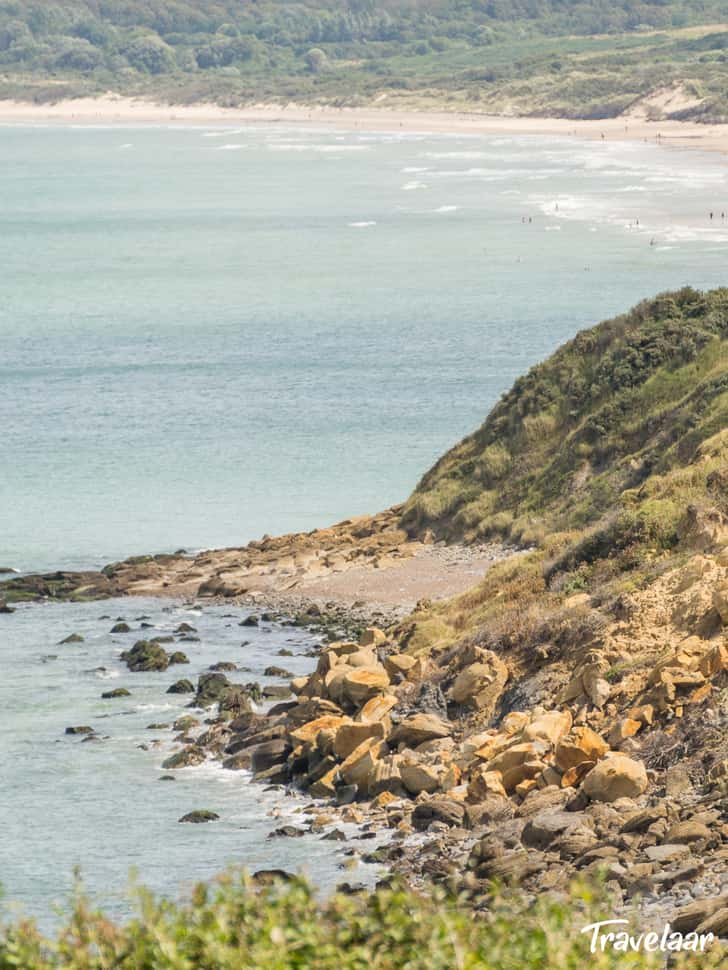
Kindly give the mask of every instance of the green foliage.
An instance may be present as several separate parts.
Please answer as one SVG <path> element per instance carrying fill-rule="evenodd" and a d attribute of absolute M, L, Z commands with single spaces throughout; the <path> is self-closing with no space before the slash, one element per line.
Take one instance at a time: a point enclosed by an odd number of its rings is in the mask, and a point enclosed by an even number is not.
<path fill-rule="evenodd" d="M 364 103 L 384 93 L 404 106 L 442 105 L 492 111 L 516 108 L 523 113 L 597 118 L 616 115 L 640 97 L 660 87 L 680 83 L 701 102 L 683 109 L 701 121 L 728 114 L 724 77 L 727 32 L 710 27 L 728 16 L 728 0 L 618 0 L 563 0 L 557 3 L 528 0 L 338 0 L 259 0 L 255 3 L 217 0 L 0 0 L 0 95 L 40 100 L 112 90 L 134 95 L 149 93 L 177 102 L 213 100 L 228 104 L 279 98 L 355 104 Z M 696 31 L 683 27 L 700 23 L 709 25 Z"/>
<path fill-rule="evenodd" d="M 156 898 L 146 891 L 138 892 L 138 915 L 125 924 L 114 924 L 79 894 L 65 922 L 53 939 L 42 936 L 32 922 L 19 921 L 0 930 L 0 970 L 218 970 L 406 970 L 576 970 L 587 965 L 598 970 L 622 968 L 657 969 L 661 964 L 660 954 L 590 953 L 588 937 L 579 932 L 581 927 L 612 912 L 604 892 L 575 883 L 564 897 L 545 894 L 532 903 L 517 894 L 495 890 L 480 901 L 486 912 L 476 913 L 461 900 L 448 899 L 442 891 L 430 888 L 426 896 L 416 895 L 398 886 L 350 896 L 338 894 L 319 902 L 310 886 L 299 879 L 261 889 L 241 873 L 230 872 L 210 886 L 198 885 L 189 902 L 177 904 Z M 700 966 L 705 970 L 719 967 L 720 954 L 699 954 Z M 690 965 L 678 956 L 677 968 Z"/>
<path fill-rule="evenodd" d="M 635 550 L 663 552 L 676 546 L 687 507 L 710 508 L 720 502 L 728 453 L 728 289 L 702 293 L 688 288 L 643 302 L 627 314 L 583 332 L 519 380 L 499 402 L 479 430 L 447 453 L 424 477 L 404 508 L 403 523 L 414 535 L 431 528 L 438 537 L 469 540 L 499 533 L 516 539 L 534 534 L 534 522 L 542 527 L 543 533 L 576 531 L 576 536 L 546 570 L 548 576 L 617 555 L 627 564 Z"/>

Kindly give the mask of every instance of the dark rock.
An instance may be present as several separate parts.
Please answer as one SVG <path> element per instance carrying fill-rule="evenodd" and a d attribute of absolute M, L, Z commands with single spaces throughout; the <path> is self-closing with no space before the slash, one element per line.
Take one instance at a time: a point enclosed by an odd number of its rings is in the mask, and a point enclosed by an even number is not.
<path fill-rule="evenodd" d="M 220 816 L 214 812 L 206 810 L 196 810 L 181 817 L 178 821 L 188 823 L 202 823 L 219 820 Z"/>
<path fill-rule="evenodd" d="M 267 685 L 262 688 L 262 695 L 264 698 L 282 700 L 290 697 L 292 693 L 289 687 L 282 685 Z"/>
<path fill-rule="evenodd" d="M 282 648 L 277 651 L 277 656 L 285 657 L 289 657 L 294 656 L 294 653 L 290 650 L 286 648 Z"/>
<path fill-rule="evenodd" d="M 119 622 L 112 627 L 110 632 L 113 634 L 116 633 L 126 633 L 131 632 L 131 628 L 127 623 L 123 622 Z"/>
<path fill-rule="evenodd" d="M 141 640 L 135 643 L 131 650 L 123 652 L 121 657 L 126 663 L 128 668 L 133 672 L 148 671 L 165 671 L 169 665 L 169 658 L 165 650 L 157 643 L 151 641 Z"/>
<path fill-rule="evenodd" d="M 170 694 L 195 693 L 195 688 L 191 681 L 187 679 L 181 679 L 174 683 L 167 689 L 166 693 Z"/>
<path fill-rule="evenodd" d="M 119 687 L 102 693 L 102 699 L 113 699 L 121 697 L 126 697 L 131 696 L 131 692 L 127 689 L 122 687 Z"/>
<path fill-rule="evenodd" d="M 426 830 L 433 821 L 440 821 L 449 826 L 459 826 L 463 824 L 466 810 L 462 804 L 451 799 L 435 798 L 416 806 L 412 819 L 414 827 L 419 831 Z"/>
<path fill-rule="evenodd" d="M 65 735 L 90 735 L 94 733 L 94 729 L 89 726 L 70 726 L 65 729 Z"/>
<path fill-rule="evenodd" d="M 158 780 L 161 781 L 176 781 L 176 777 L 172 775 L 161 775 L 163 776 L 159 776 Z"/>
<path fill-rule="evenodd" d="M 191 715 L 184 715 L 173 722 L 173 729 L 176 731 L 187 731 L 195 727 L 198 727 L 200 723 L 199 720 Z"/>
<path fill-rule="evenodd" d="M 221 661 L 217 662 L 209 667 L 209 671 L 224 672 L 229 672 L 234 671 L 238 669 L 237 665 L 233 662 L 227 661 Z"/>
<path fill-rule="evenodd" d="M 291 746 L 288 740 L 284 738 L 279 738 L 266 741 L 254 746 L 250 749 L 251 757 L 251 768 L 255 773 L 264 771 L 273 766 L 280 764 L 286 760 L 291 750 Z"/>
<path fill-rule="evenodd" d="M 197 632 L 196 628 L 186 622 L 181 622 L 183 623 L 179 624 L 175 631 L 176 634 L 196 633 Z"/>
<path fill-rule="evenodd" d="M 240 626 L 247 627 L 255 627 L 259 626 L 259 620 L 257 616 L 251 614 L 239 623 Z"/>
<path fill-rule="evenodd" d="M 155 722 L 148 725 L 145 727 L 149 730 L 160 730 L 169 729 L 170 725 L 171 724 L 162 722 L 158 723 Z"/>
<path fill-rule="evenodd" d="M 60 641 L 59 642 L 60 645 L 66 644 L 79 643 L 84 642 L 84 637 L 77 633 L 72 633 Z"/>
<path fill-rule="evenodd" d="M 296 838 L 304 836 L 306 834 L 305 830 L 296 827 L 291 825 L 284 825 L 269 833 L 268 838 L 285 837 L 294 837 Z"/>
<path fill-rule="evenodd" d="M 4 601 L 0 601 L 0 614 L 11 614 L 15 612 L 15 608 L 9 606 L 6 601 L 2 600 Z"/>
<path fill-rule="evenodd" d="M 356 799 L 358 790 L 356 785 L 340 785 L 336 791 L 336 803 L 339 807 L 353 803 Z"/>
<path fill-rule="evenodd" d="M 196 705 L 202 707 L 210 706 L 217 702 L 220 695 L 223 690 L 230 686 L 230 682 L 224 674 L 216 672 L 214 673 L 204 673 L 199 676 L 195 701 Z"/>
<path fill-rule="evenodd" d="M 171 635 L 159 635 L 151 638 L 151 642 L 161 644 L 166 644 L 174 642 L 174 637 Z"/>
<path fill-rule="evenodd" d="M 230 684 L 221 691 L 218 697 L 219 710 L 221 714 L 230 714 L 236 717 L 246 713 L 252 712 L 251 698 L 247 687 L 243 687 L 240 685 Z"/>
<path fill-rule="evenodd" d="M 347 841 L 346 835 L 342 830 L 338 829 L 334 829 L 327 833 L 322 836 L 322 840 L 331 841 L 340 841 L 344 842 Z"/>
<path fill-rule="evenodd" d="M 275 666 L 269 666 L 264 671 L 264 676 L 287 678 L 293 677 L 293 674 L 289 671 L 281 667 Z"/>
<path fill-rule="evenodd" d="M 190 745 L 177 752 L 165 760 L 162 764 L 162 768 L 167 770 L 199 765 L 205 761 L 205 752 L 200 748 L 194 745 Z"/>
<path fill-rule="evenodd" d="M 169 665 L 178 664 L 189 664 L 190 661 L 185 653 L 181 651 L 174 651 L 169 657 Z"/>
<path fill-rule="evenodd" d="M 270 886 L 279 881 L 287 882 L 295 879 L 295 876 L 281 869 L 261 869 L 253 873 L 253 881 L 260 886 Z"/>

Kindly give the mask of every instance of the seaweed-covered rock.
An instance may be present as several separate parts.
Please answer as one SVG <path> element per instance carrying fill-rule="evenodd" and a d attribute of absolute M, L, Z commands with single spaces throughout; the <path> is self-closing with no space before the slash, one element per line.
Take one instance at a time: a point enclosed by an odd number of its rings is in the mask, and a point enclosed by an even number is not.
<path fill-rule="evenodd" d="M 59 642 L 59 645 L 79 643 L 84 642 L 84 638 L 81 634 L 75 633 L 70 634 Z"/>
<path fill-rule="evenodd" d="M 141 640 L 135 643 L 131 650 L 123 652 L 121 656 L 130 670 L 135 672 L 144 671 L 165 671 L 169 665 L 169 657 L 163 647 L 153 641 Z"/>
<path fill-rule="evenodd" d="M 195 810 L 181 817 L 178 821 L 185 823 L 196 823 L 196 824 L 219 820 L 220 816 L 216 813 L 208 810 Z"/>
<path fill-rule="evenodd" d="M 131 696 L 131 692 L 127 689 L 123 687 L 119 687 L 102 693 L 102 699 L 112 699 Z"/>
<path fill-rule="evenodd" d="M 194 745 L 189 745 L 165 760 L 162 764 L 162 768 L 166 770 L 171 769 L 195 766 L 204 762 L 205 758 L 205 753 L 201 748 Z"/>
<path fill-rule="evenodd" d="M 174 683 L 167 689 L 166 693 L 173 694 L 194 693 L 195 688 L 191 681 L 187 679 L 180 679 Z"/>

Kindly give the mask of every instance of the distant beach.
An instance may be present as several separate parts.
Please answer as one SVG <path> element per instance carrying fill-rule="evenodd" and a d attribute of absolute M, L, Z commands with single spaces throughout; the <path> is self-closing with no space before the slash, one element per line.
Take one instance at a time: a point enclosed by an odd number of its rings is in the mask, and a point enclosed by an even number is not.
<path fill-rule="evenodd" d="M 402 110 L 385 106 L 352 107 L 258 104 L 237 108 L 228 108 L 208 103 L 189 105 L 160 104 L 151 101 L 106 95 L 96 98 L 84 98 L 41 104 L 0 100 L 0 124 L 45 123 L 90 125 L 163 124 L 197 125 L 279 123 L 307 126 L 316 126 L 347 131 L 364 130 L 506 135 L 572 135 L 579 138 L 614 140 L 646 140 L 665 145 L 728 153 L 728 124 L 703 125 L 689 122 L 648 120 L 641 109 L 618 117 L 596 120 L 576 120 L 565 118 L 513 117 L 465 112 Z"/>

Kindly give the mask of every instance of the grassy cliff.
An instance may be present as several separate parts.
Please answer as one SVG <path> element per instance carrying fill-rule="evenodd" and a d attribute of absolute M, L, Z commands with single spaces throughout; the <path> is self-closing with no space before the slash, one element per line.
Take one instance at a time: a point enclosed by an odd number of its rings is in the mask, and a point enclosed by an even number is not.
<path fill-rule="evenodd" d="M 621 595 L 648 587 L 657 574 L 721 538 L 728 509 L 728 288 L 705 293 L 686 288 L 642 303 L 628 313 L 582 332 L 513 385 L 478 430 L 445 454 L 423 478 L 405 506 L 402 522 L 411 535 L 470 542 L 497 536 L 533 551 L 493 568 L 481 585 L 453 602 L 417 615 L 410 633 L 415 644 L 451 642 L 473 629 L 495 643 L 530 646 L 553 633 L 552 624 L 572 623 L 562 611 L 570 593 L 590 594 L 602 603 L 616 602 Z M 570 624 L 575 641 L 579 639 L 578 621 Z M 542 638 L 537 627 L 548 616 Z"/>
<path fill-rule="evenodd" d="M 665 548 L 676 542 L 686 503 L 713 503 L 722 479 L 711 476 L 726 458 L 728 419 L 728 289 L 704 293 L 686 289 L 645 301 L 626 314 L 582 332 L 513 385 L 476 432 L 454 447 L 425 475 L 405 507 L 404 522 L 413 534 L 431 529 L 439 538 L 472 540 L 498 535 L 526 544 L 538 543 L 548 533 L 590 529 L 601 524 L 636 539 L 650 537 Z"/>

